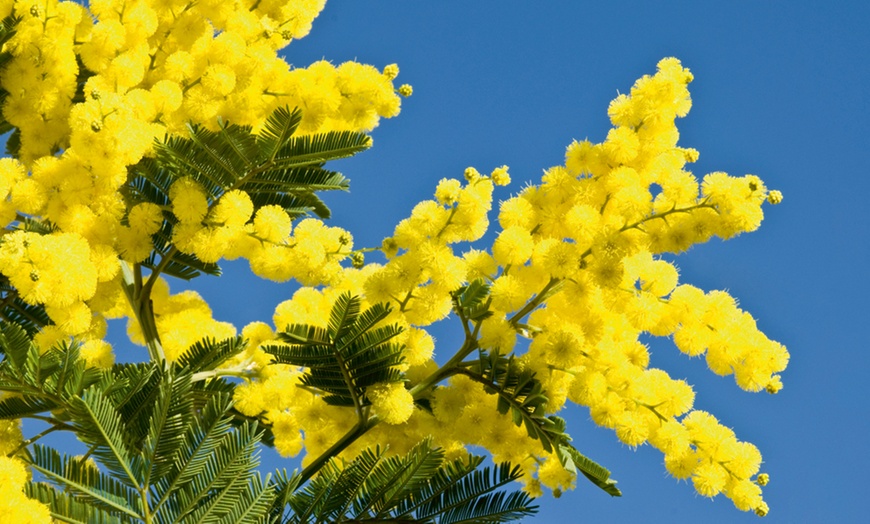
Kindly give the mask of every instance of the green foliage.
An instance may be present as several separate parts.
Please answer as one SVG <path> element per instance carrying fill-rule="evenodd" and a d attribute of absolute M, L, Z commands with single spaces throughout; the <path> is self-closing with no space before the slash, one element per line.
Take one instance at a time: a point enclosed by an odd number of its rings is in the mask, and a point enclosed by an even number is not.
<path fill-rule="evenodd" d="M 331 405 L 361 407 L 368 402 L 364 399 L 365 387 L 384 382 L 402 382 L 403 374 L 394 367 L 402 363 L 402 346 L 389 341 L 401 333 L 401 328 L 396 325 L 378 326 L 390 313 L 390 306 L 383 304 L 377 304 L 360 313 L 360 299 L 345 293 L 337 299 L 332 309 L 327 329 L 301 324 L 288 325 L 279 335 L 281 340 L 290 344 L 285 346 L 266 346 L 263 350 L 273 355 L 275 363 L 296 365 L 307 368 L 301 383 L 324 394 L 323 400 Z"/>
<path fill-rule="evenodd" d="M 264 522 L 275 501 L 275 486 L 259 478 L 257 450 L 263 432 L 256 422 L 236 422 L 232 411 L 231 388 L 193 382 L 194 373 L 213 368 L 245 348 L 242 340 L 204 341 L 194 346 L 186 358 L 174 363 L 123 364 L 104 371 L 85 365 L 75 344 L 64 344 L 41 354 L 24 329 L 13 323 L 1 323 L 0 328 L 0 347 L 5 358 L 0 362 L 0 390 L 20 394 L 0 399 L 0 418 L 45 417 L 40 415 L 51 411 L 54 422 L 49 431 L 70 430 L 89 448 L 88 455 L 97 461 L 101 468 L 84 458 L 68 456 L 36 443 L 25 457 L 45 481 L 31 484 L 28 493 L 49 505 L 55 517 L 70 522 Z"/>
<path fill-rule="evenodd" d="M 490 287 L 484 279 L 478 278 L 452 293 L 453 309 L 460 318 L 464 320 L 480 321 L 492 315 L 489 311 L 489 297 Z"/>
<path fill-rule="evenodd" d="M 6 16 L 0 23 L 0 50 L 0 70 L 4 69 L 12 57 L 11 53 L 5 49 L 5 45 L 15 34 L 17 25 L 20 19 L 12 16 Z M 0 114 L 0 134 L 4 134 L 13 130 L 13 126 Z M 8 93 L 5 89 L 0 88 L 0 106 L 4 104 Z"/>
<path fill-rule="evenodd" d="M 445 462 L 443 451 L 424 441 L 404 457 L 389 457 L 380 450 L 369 450 L 343 468 L 337 459 L 330 460 L 305 488 L 299 489 L 299 476 L 278 472 L 273 479 L 259 477 L 257 451 L 263 432 L 256 422 L 235 420 L 232 409 L 232 387 L 218 379 L 203 383 L 193 380 L 197 373 L 212 370 L 245 348 L 240 338 L 196 343 L 177 363 L 122 364 L 105 371 L 87 367 L 78 355 L 77 345 L 63 345 L 41 354 L 24 329 L 12 323 L 0 324 L 0 344 L 4 357 L 0 365 L 0 390 L 25 394 L 0 400 L 0 418 L 30 417 L 52 410 L 56 421 L 52 430 L 71 430 L 90 449 L 85 456 L 73 457 L 36 443 L 26 452 L 26 459 L 42 478 L 27 485 L 27 494 L 47 504 L 58 521 L 121 523 L 152 522 L 172 523 L 378 521 L 397 519 L 408 522 L 507 522 L 535 512 L 529 497 L 523 493 L 498 491 L 521 476 L 521 470 L 504 465 L 478 471 L 482 458 Z M 339 352 L 368 354 L 399 332 L 395 327 L 376 327 L 390 311 L 382 306 L 360 312 L 358 300 L 345 295 L 334 307 L 328 328 L 318 335 L 334 340 Z M 350 358 L 355 370 L 363 369 L 362 360 Z M 369 374 L 352 372 L 364 385 Z"/>
<path fill-rule="evenodd" d="M 175 218 L 170 212 L 169 188 L 180 178 L 190 177 L 206 189 L 211 203 L 217 202 L 228 190 L 243 190 L 249 195 L 256 209 L 268 205 L 279 205 L 294 219 L 312 212 L 321 218 L 328 218 L 331 212 L 317 195 L 318 191 L 347 190 L 350 182 L 339 173 L 322 168 L 326 161 L 348 157 L 369 148 L 372 140 L 365 134 L 347 131 L 293 137 L 301 120 L 301 110 L 282 107 L 271 113 L 260 133 L 253 133 L 250 126 L 241 126 L 221 121 L 216 132 L 194 124 L 188 127 L 188 137 L 170 136 L 155 144 L 155 158 L 145 158 L 131 168 L 125 194 L 130 204 L 150 202 L 166 208 L 164 225 L 153 237 L 155 250 L 141 266 L 152 269 L 159 267 L 162 273 L 189 280 L 201 274 L 220 275 L 220 269 L 216 264 L 204 263 L 192 255 L 182 253 L 172 247 L 171 241 Z"/>
<path fill-rule="evenodd" d="M 427 439 L 419 444 L 403 457 L 387 457 L 380 449 L 367 450 L 343 468 L 337 459 L 330 460 L 322 470 L 320 475 L 288 499 L 293 513 L 288 523 L 326 522 L 397 522 L 420 523 L 439 522 L 443 524 L 465 522 L 492 523 L 505 522 L 533 514 L 536 510 L 528 496 L 522 492 L 507 493 L 495 491 L 521 477 L 520 469 L 504 464 L 493 469 L 478 470 L 483 458 L 473 456 L 466 462 L 459 460 L 446 463 L 443 450 L 434 448 Z"/>
<path fill-rule="evenodd" d="M 612 496 L 621 496 L 621 492 L 615 486 L 616 481 L 610 479 L 610 472 L 590 459 L 582 455 L 570 444 L 571 438 L 565 431 L 565 420 L 553 415 L 545 416 L 547 399 L 542 384 L 535 377 L 535 373 L 519 366 L 513 356 L 507 357 L 499 354 L 480 351 L 480 359 L 467 363 L 456 371 L 483 385 L 487 393 L 498 395 L 497 408 L 502 415 L 510 412 L 513 421 L 517 426 L 524 425 L 530 437 L 539 440 L 546 451 L 557 454 L 563 466 L 573 472 L 580 472 L 594 484 Z"/>
<path fill-rule="evenodd" d="M 11 284 L 6 276 L 0 274 L 0 319 L 17 324 L 32 336 L 41 328 L 52 323 L 45 311 L 44 306 L 36 306 L 26 303 L 18 296 L 18 292 Z"/>

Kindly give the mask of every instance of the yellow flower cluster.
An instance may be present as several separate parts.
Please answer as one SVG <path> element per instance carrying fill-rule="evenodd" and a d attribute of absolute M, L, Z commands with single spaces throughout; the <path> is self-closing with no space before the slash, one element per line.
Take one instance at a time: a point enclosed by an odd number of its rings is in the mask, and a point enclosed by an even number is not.
<path fill-rule="evenodd" d="M 213 318 L 211 309 L 206 301 L 195 291 L 186 291 L 173 295 L 170 292 L 168 284 L 162 278 L 157 281 L 151 296 L 156 326 L 167 359 L 175 360 L 199 340 L 206 338 L 222 340 L 236 336 L 236 329 L 231 323 L 217 321 Z M 131 341 L 142 345 L 146 343 L 139 323 L 131 315 L 126 328 Z"/>
<path fill-rule="evenodd" d="M 25 304 L 43 305 L 52 321 L 34 340 L 42 350 L 69 336 L 82 341 L 81 354 L 91 366 L 108 367 L 114 358 L 105 340 L 106 318 L 128 317 L 130 339 L 147 345 L 139 315 L 152 313 L 164 355 L 175 360 L 199 339 L 234 337 L 235 327 L 215 320 L 207 303 L 192 290 L 173 295 L 158 275 L 142 275 L 140 264 L 153 253 L 153 238 L 169 220 L 173 225 L 172 248 L 207 263 L 245 257 L 256 275 L 281 282 L 294 278 L 305 286 L 277 308 L 272 322 L 278 331 L 290 324 L 325 325 L 333 302 L 345 291 L 363 297 L 363 307 L 383 301 L 394 306 L 385 323 L 399 325 L 407 383 L 373 385 L 366 391 L 367 406 L 382 422 L 345 450 L 349 456 L 376 442 L 402 454 L 430 434 L 451 458 L 464 455 L 466 445 L 477 445 L 524 468 L 527 491 L 571 489 L 575 479 L 539 444 L 495 409 L 495 397 L 469 378 L 458 375 L 424 393 L 433 412 L 415 409 L 413 387 L 436 375 L 435 342 L 425 328 L 451 313 L 453 291 L 478 278 L 490 284 L 489 315 L 466 325 L 467 346 L 516 356 L 523 369 L 534 371 L 548 393 L 547 413 L 557 413 L 569 401 L 588 407 L 595 423 L 610 428 L 630 447 L 650 443 L 664 453 L 667 470 L 677 478 L 690 478 L 701 496 L 727 495 L 742 510 L 768 511 L 761 495 L 760 453 L 708 414 L 695 410 L 692 386 L 652 367 L 640 336 L 671 337 L 684 354 L 704 357 L 714 374 L 732 375 L 743 390 L 778 392 L 789 352 L 758 329 L 755 320 L 726 293 L 680 285 L 677 268 L 660 255 L 678 253 L 715 236 L 725 239 L 760 227 L 763 203 L 781 203 L 782 193 L 768 190 L 758 177 L 711 173 L 699 180 L 685 167 L 699 158 L 696 150 L 680 147 L 675 119 L 689 112 L 691 73 L 670 57 L 608 106 L 613 127 L 603 142 L 576 141 L 567 148 L 565 162 L 499 205 L 497 234 L 490 248 L 456 251 L 458 243 L 478 241 L 488 230 L 494 187 L 511 183 L 506 165 L 484 175 L 469 167 L 460 179 L 441 179 L 431 200 L 422 201 L 380 246 L 388 261 L 365 266 L 349 232 L 309 218 L 294 225 L 278 205 L 256 209 L 247 193 L 233 189 L 216 198 L 189 177 L 171 185 L 168 205 L 131 204 L 122 191 L 129 178 L 128 168 L 151 154 L 155 138 L 186 133 L 189 122 L 216 130 L 219 118 L 258 130 L 275 108 L 287 106 L 303 110 L 298 132 L 366 131 L 399 112 L 401 97 L 412 95 L 411 85 L 393 86 L 400 68 L 320 61 L 306 68 L 291 68 L 276 51 L 309 31 L 325 0 L 95 0 L 87 8 L 63 1 L 0 0 L 0 15 L 21 18 L 4 50 L 12 57 L 0 77 L 6 96 L 2 116 L 17 129 L 17 159 L 0 159 L 0 270 Z M 257 322 L 242 330 L 250 348 L 226 367 L 259 373 L 236 390 L 236 408 L 271 424 L 279 452 L 312 461 L 358 421 L 353 410 L 325 405 L 318 396 L 299 386 L 302 370 L 271 365 L 260 345 L 278 343 L 271 327 Z M 0 492 L 11 516 L 32 504 L 22 497 L 20 463 L 0 457 Z M 20 522 L 42 521 L 42 509 L 30 508 Z M 29 217 L 39 218 L 42 227 L 24 227 Z M 341 266 L 349 256 L 359 268 Z"/>
<path fill-rule="evenodd" d="M 19 451 L 22 440 L 22 434 L 18 421 L 8 420 L 1 420 L 0 425 L 0 514 L 5 522 L 44 524 L 52 523 L 48 507 L 35 500 L 28 498 L 24 493 L 24 485 L 30 476 L 24 463 L 13 456 Z M 0 392 L 0 399 L 5 395 Z"/>
<path fill-rule="evenodd" d="M 0 75 L 0 84 L 9 93 L 2 107 L 3 115 L 19 132 L 18 159 L 0 159 L 0 221 L 7 228 L 26 214 L 50 221 L 58 229 L 46 235 L 16 233 L 2 237 L 0 272 L 12 279 L 23 300 L 31 304 L 45 304 L 55 324 L 43 338 L 45 345 L 67 336 L 83 337 L 92 325 L 102 326 L 102 317 L 119 315 L 118 282 L 119 258 L 132 264 L 144 261 L 152 251 L 152 235 L 161 228 L 166 210 L 149 203 L 128 208 L 119 190 L 128 181 L 127 167 L 150 155 L 155 137 L 186 132 L 188 121 L 214 129 L 218 118 L 258 129 L 275 107 L 302 107 L 301 133 L 373 129 L 381 117 L 392 117 L 399 112 L 400 97 L 392 83 L 398 72 L 397 66 L 381 71 L 352 61 L 336 66 L 322 60 L 307 68 L 291 68 L 276 51 L 306 34 L 325 3 L 321 0 L 295 2 L 234 0 L 186 3 L 145 0 L 97 0 L 85 7 L 73 2 L 16 0 L 0 2 L 0 16 L 14 15 L 21 19 L 5 49 L 12 59 Z M 254 216 L 249 196 L 236 190 L 211 203 L 187 180 L 174 184 L 172 210 L 181 222 L 174 235 L 177 247 L 208 262 L 250 253 L 256 273 L 280 281 L 294 277 L 307 284 L 324 279 L 337 268 L 338 260 L 326 260 L 339 251 L 349 251 L 348 235 L 313 221 L 297 226 L 297 236 L 290 239 L 290 219 L 279 208 L 264 207 Z M 87 79 L 81 95 L 77 95 L 77 78 Z"/>
<path fill-rule="evenodd" d="M 419 203 L 413 210 L 410 217 L 401 221 L 395 229 L 393 236 L 384 240 L 382 248 L 390 259 L 387 264 L 374 270 L 364 284 L 365 297 L 371 302 L 392 302 L 403 315 L 402 325 L 426 326 L 445 317 L 451 309 L 450 293 L 464 283 L 468 276 L 468 261 L 454 253 L 451 244 L 476 240 L 484 234 L 489 225 L 487 214 L 491 207 L 493 179 L 476 174 L 463 186 L 457 179 L 445 179 L 438 183 L 434 199 Z"/>
<path fill-rule="evenodd" d="M 0 454 L 0 512 L 4 521 L 25 524 L 49 524 L 53 521 L 47 506 L 33 499 L 28 498 L 23 491 L 24 485 L 29 476 L 24 464 L 20 460 L 8 457 L 4 454 Z"/>
<path fill-rule="evenodd" d="M 620 95 L 608 109 L 614 126 L 603 143 L 575 142 L 568 147 L 565 165 L 547 169 L 540 185 L 532 185 L 500 204 L 498 218 L 501 228 L 489 251 L 472 249 L 457 257 L 453 244 L 478 240 L 487 229 L 493 186 L 510 182 L 505 166 L 485 177 L 471 167 L 465 173 L 466 185 L 455 179 L 440 180 L 433 199 L 419 203 L 381 247 L 390 261 L 342 272 L 322 291 L 301 291 L 275 315 L 278 328 L 292 319 L 322 325 L 332 300 L 343 290 L 364 294 L 367 303 L 389 302 L 395 306 L 390 322 L 405 327 L 405 371 L 412 387 L 439 368 L 432 358 L 433 344 L 423 328 L 449 314 L 452 290 L 479 277 L 491 283 L 490 316 L 478 323 L 478 346 L 505 354 L 520 350 L 518 336 L 532 339 L 519 361 L 546 386 L 549 413 L 556 413 L 569 401 L 588 407 L 595 423 L 613 429 L 620 440 L 633 447 L 647 442 L 664 452 L 668 471 L 678 478 L 692 478 L 697 492 L 708 497 L 724 492 L 741 510 L 767 511 L 756 476 L 762 456 L 752 444 L 741 442 L 712 416 L 692 409 L 695 393 L 690 385 L 649 366 L 649 351 L 638 339 L 645 334 L 673 338 L 679 349 L 692 356 L 706 354 L 707 364 L 715 374 L 734 374 L 738 385 L 749 391 L 778 391 L 782 385 L 778 373 L 785 369 L 789 356 L 782 344 L 769 340 L 729 294 L 679 284 L 678 269 L 659 254 L 680 252 L 715 235 L 725 239 L 759 227 L 763 202 L 782 200 L 779 192 L 769 192 L 757 176 L 734 177 L 712 172 L 700 181 L 684 167 L 699 158 L 696 150 L 679 147 L 675 118 L 686 114 L 691 104 L 687 87 L 693 76 L 674 58 L 662 60 L 655 75 L 642 77 L 627 95 Z M 402 451 L 429 433 L 438 435 L 438 444 L 461 455 L 461 445 L 483 445 L 498 459 L 524 465 L 526 490 L 537 495 L 544 486 L 556 491 L 572 487 L 574 478 L 521 429 L 495 411 L 495 398 L 465 377 L 456 377 L 433 391 L 432 416 L 417 409 L 408 417 L 405 387 L 394 386 L 375 395 L 378 414 L 392 422 L 408 421 L 385 430 L 377 427 L 345 452 L 351 454 L 378 439 Z M 324 449 L 319 442 L 312 449 L 305 443 L 308 454 Z M 346 417 L 337 428 L 349 428 L 352 420 Z"/>

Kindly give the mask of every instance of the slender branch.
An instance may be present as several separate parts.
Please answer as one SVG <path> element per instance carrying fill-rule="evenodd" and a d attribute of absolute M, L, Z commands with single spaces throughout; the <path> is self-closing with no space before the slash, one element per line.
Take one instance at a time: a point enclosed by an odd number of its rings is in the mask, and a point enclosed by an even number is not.
<path fill-rule="evenodd" d="M 638 221 L 633 224 L 627 224 L 618 231 L 623 232 L 629 229 L 637 228 L 644 223 L 656 219 L 660 219 L 665 220 L 668 215 L 679 213 L 687 213 L 699 208 L 710 208 L 715 210 L 715 206 L 707 203 L 709 199 L 705 198 L 703 201 L 697 204 L 683 208 L 677 208 L 675 204 L 670 210 L 653 214 Z"/>
<path fill-rule="evenodd" d="M 143 286 L 142 291 L 143 294 L 150 297 L 150 293 L 159 277 L 159 276 L 171 261 L 174 255 L 179 251 L 176 246 L 173 245 L 165 254 L 161 254 L 161 261 L 152 271 L 147 281 Z"/>
<path fill-rule="evenodd" d="M 509 319 L 509 323 L 515 326 L 522 318 L 533 310 L 545 300 L 554 294 L 559 291 L 559 285 L 562 281 L 561 279 L 551 278 L 541 291 L 521 309 Z"/>
<path fill-rule="evenodd" d="M 247 367 L 237 367 L 225 369 L 218 369 L 194 373 L 191 378 L 191 382 L 199 382 L 214 378 L 227 376 L 230 377 L 249 378 L 257 375 L 257 371 L 246 366 Z"/>
<path fill-rule="evenodd" d="M 125 261 L 121 261 L 122 281 L 122 286 L 141 329 L 145 339 L 151 361 L 158 362 L 166 362 L 165 356 L 157 330 L 153 311 L 153 307 L 150 297 L 150 288 L 148 294 L 142 294 L 141 269 L 137 264 L 135 273 Z"/>
<path fill-rule="evenodd" d="M 55 431 L 66 429 L 72 429 L 71 427 L 63 423 L 54 423 L 56 424 L 24 441 L 11 452 L 7 454 L 7 457 L 11 457 L 17 454 L 24 448 L 36 442 L 45 436 Z"/>
<path fill-rule="evenodd" d="M 299 485 L 304 484 L 314 475 L 333 457 L 338 455 L 368 431 L 380 422 L 378 417 L 374 415 L 365 420 L 361 420 L 326 451 L 301 471 Z"/>
<path fill-rule="evenodd" d="M 421 381 L 410 390 L 411 395 L 416 399 L 421 398 L 424 393 L 431 387 L 456 373 L 461 367 L 462 361 L 473 351 L 478 348 L 477 337 L 480 327 L 479 322 L 472 333 L 466 336 L 464 343 L 453 357 L 437 370 Z"/>

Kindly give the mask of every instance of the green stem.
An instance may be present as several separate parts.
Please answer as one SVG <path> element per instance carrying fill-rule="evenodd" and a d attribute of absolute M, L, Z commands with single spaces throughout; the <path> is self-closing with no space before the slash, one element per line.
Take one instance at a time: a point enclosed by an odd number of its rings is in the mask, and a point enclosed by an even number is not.
<path fill-rule="evenodd" d="M 6 455 L 10 457 L 14 456 L 26 447 L 34 443 L 43 437 L 55 431 L 66 429 L 72 429 L 64 423 L 58 423 L 24 441 L 11 452 Z"/>
<path fill-rule="evenodd" d="M 480 324 L 476 324 L 473 332 L 467 336 L 462 346 L 450 360 L 430 375 L 414 386 L 410 391 L 415 400 L 421 398 L 431 387 L 445 379 L 457 373 L 463 360 L 473 351 L 478 348 L 477 341 L 477 337 L 480 328 Z"/>
<path fill-rule="evenodd" d="M 306 482 L 318 472 L 330 459 L 339 454 L 369 430 L 381 422 L 377 416 L 371 416 L 365 420 L 361 420 L 350 430 L 327 450 L 319 456 L 301 472 L 299 484 L 300 486 Z"/>
<path fill-rule="evenodd" d="M 214 378 L 227 376 L 229 377 L 248 378 L 258 375 L 257 371 L 243 367 L 235 367 L 236 368 L 210 370 L 194 373 L 191 378 L 191 382 L 198 382 Z"/>
<path fill-rule="evenodd" d="M 715 206 L 707 203 L 708 199 L 705 198 L 703 201 L 698 204 L 684 208 L 677 208 L 676 205 L 670 210 L 659 213 L 655 213 L 633 224 L 624 226 L 618 231 L 623 232 L 629 229 L 637 228 L 644 223 L 656 219 L 661 219 L 666 221 L 666 217 L 669 215 L 679 213 L 687 213 L 693 210 L 703 208 L 710 208 L 715 210 Z"/>
<path fill-rule="evenodd" d="M 133 269 L 125 262 L 121 260 L 122 280 L 122 286 L 142 331 L 151 361 L 158 362 L 166 362 L 165 355 L 157 331 L 152 302 L 150 298 L 150 287 L 147 294 L 143 292 L 141 269 L 137 264 Z"/>
<path fill-rule="evenodd" d="M 509 319 L 509 323 L 515 326 L 522 318 L 533 310 L 545 300 L 560 290 L 558 286 L 562 281 L 561 279 L 551 278 L 550 280 L 538 294 L 521 309 Z"/>

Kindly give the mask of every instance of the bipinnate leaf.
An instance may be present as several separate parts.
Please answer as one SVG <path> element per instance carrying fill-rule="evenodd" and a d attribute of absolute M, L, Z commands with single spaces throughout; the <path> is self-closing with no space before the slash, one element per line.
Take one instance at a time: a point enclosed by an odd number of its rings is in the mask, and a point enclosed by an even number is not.
<path fill-rule="evenodd" d="M 365 399 L 365 388 L 378 383 L 403 381 L 403 374 L 396 367 L 402 363 L 402 346 L 391 341 L 401 333 L 401 328 L 395 325 L 381 325 L 390 313 L 390 308 L 383 304 L 377 304 L 361 311 L 361 299 L 346 293 L 338 298 L 332 308 L 326 329 L 307 325 L 289 325 L 278 335 L 286 345 L 270 345 L 263 349 L 274 356 L 273 363 L 290 364 L 307 368 L 302 378 L 302 384 L 320 392 L 326 402 L 333 405 L 361 407 L 367 403 Z"/>
<path fill-rule="evenodd" d="M 570 444 L 571 438 L 566 432 L 566 422 L 560 417 L 553 415 L 546 415 L 547 398 L 543 386 L 531 370 L 520 368 L 513 356 L 506 357 L 497 353 L 481 352 L 480 359 L 458 369 L 458 373 L 462 374 L 483 385 L 486 393 L 498 395 L 497 408 L 502 415 L 510 412 L 513 421 L 517 426 L 524 425 L 529 436 L 540 441 L 545 450 L 558 456 L 563 467 L 574 473 L 579 471 L 594 484 L 612 496 L 622 496 L 608 470 L 581 454 Z"/>
<path fill-rule="evenodd" d="M 443 449 L 431 447 L 431 441 L 426 439 L 404 456 L 389 456 L 379 448 L 366 450 L 351 462 L 342 466 L 339 460 L 331 459 L 312 481 L 289 497 L 290 523 L 327 522 L 364 522 L 447 523 L 470 522 L 488 523 L 505 522 L 533 514 L 537 511 L 528 495 L 520 491 L 509 493 L 498 490 L 520 478 L 521 470 L 504 463 L 493 469 L 478 469 L 483 459 L 479 457 L 446 462 Z"/>
<path fill-rule="evenodd" d="M 216 264 L 199 261 L 195 256 L 181 252 L 172 246 L 173 230 L 178 221 L 171 212 L 170 188 L 179 178 L 190 177 L 206 190 L 210 206 L 216 204 L 227 191 L 240 190 L 248 194 L 256 210 L 267 205 L 279 205 L 294 219 L 312 212 L 322 218 L 330 217 L 330 210 L 316 194 L 321 191 L 347 190 L 350 182 L 339 173 L 322 168 L 327 161 L 348 157 L 369 148 L 372 140 L 363 133 L 347 131 L 295 136 L 301 117 L 301 110 L 279 107 L 271 113 L 259 133 L 254 133 L 251 127 L 219 121 L 216 131 L 197 125 L 188 125 L 187 136 L 172 135 L 154 143 L 154 158 L 145 158 L 129 169 L 130 174 L 124 192 L 129 207 L 141 202 L 153 203 L 165 209 L 163 226 L 152 237 L 154 250 L 141 266 L 187 280 L 203 274 L 220 275 L 220 269 Z"/>

